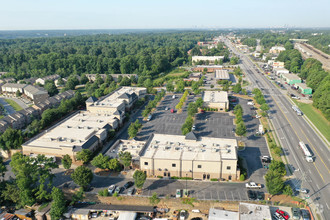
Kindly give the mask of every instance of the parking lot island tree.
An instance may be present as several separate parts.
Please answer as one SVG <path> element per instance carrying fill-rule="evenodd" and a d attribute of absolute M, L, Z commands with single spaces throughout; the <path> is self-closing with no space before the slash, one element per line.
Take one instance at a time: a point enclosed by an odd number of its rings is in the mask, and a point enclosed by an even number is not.
<path fill-rule="evenodd" d="M 142 189 L 143 186 L 146 180 L 146 173 L 144 173 L 144 172 L 140 170 L 136 170 L 133 175 L 134 181 L 135 181 L 135 185 L 138 189 Z"/>
<path fill-rule="evenodd" d="M 98 168 L 103 169 L 107 169 L 109 165 L 109 162 L 110 158 L 108 156 L 104 155 L 101 153 L 100 154 L 93 158 L 93 160 L 91 162 L 92 165 Z"/>
<path fill-rule="evenodd" d="M 131 165 L 132 161 L 132 156 L 130 152 L 125 152 L 121 151 L 123 152 L 119 152 L 119 160 L 124 167 L 125 168 L 129 167 Z"/>
<path fill-rule="evenodd" d="M 83 187 L 85 189 L 90 184 L 93 179 L 93 175 L 92 171 L 88 168 L 84 166 L 80 166 L 76 168 L 72 174 L 71 177 L 74 182 L 81 187 Z"/>
<path fill-rule="evenodd" d="M 246 134 L 246 127 L 244 123 L 245 122 L 239 122 L 241 123 L 237 124 L 236 129 L 236 134 L 240 136 L 242 136 Z"/>
<path fill-rule="evenodd" d="M 117 160 L 119 159 L 113 158 L 109 160 L 108 164 L 108 168 L 111 170 L 116 171 L 120 171 L 121 169 L 120 162 Z"/>

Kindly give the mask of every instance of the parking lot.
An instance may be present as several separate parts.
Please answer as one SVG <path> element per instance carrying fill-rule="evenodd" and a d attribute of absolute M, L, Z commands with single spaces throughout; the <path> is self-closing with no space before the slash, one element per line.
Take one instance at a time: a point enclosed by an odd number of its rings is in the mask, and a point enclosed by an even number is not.
<path fill-rule="evenodd" d="M 235 138 L 235 135 L 233 130 L 236 126 L 233 123 L 234 116 L 229 116 L 229 114 L 227 113 L 213 112 L 204 112 L 206 113 L 201 113 L 196 115 L 195 125 L 196 127 L 195 133 L 199 136 L 203 136 L 219 138 Z"/>
<path fill-rule="evenodd" d="M 168 95 L 164 97 L 164 99 L 156 109 L 156 111 L 152 115 L 152 119 L 144 124 L 143 127 L 135 139 L 138 140 L 143 141 L 147 140 L 149 136 L 153 133 L 180 135 L 182 134 L 181 128 L 186 119 L 187 115 L 187 107 L 189 103 L 195 101 L 199 96 L 188 96 L 186 103 L 181 113 L 171 113 L 171 109 L 175 109 L 175 107 L 179 102 L 179 101 L 182 96 L 183 95 L 179 95 L 175 94 L 176 98 L 173 99 L 173 95 Z M 166 111 L 165 108 L 169 108 Z"/>

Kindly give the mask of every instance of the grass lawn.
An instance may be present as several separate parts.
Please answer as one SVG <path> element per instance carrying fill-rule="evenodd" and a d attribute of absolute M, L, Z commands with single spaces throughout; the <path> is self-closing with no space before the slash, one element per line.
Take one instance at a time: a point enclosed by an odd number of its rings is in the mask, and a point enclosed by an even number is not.
<path fill-rule="evenodd" d="M 319 110 L 312 106 L 312 104 L 308 104 L 297 102 L 295 99 L 294 101 L 296 104 L 302 111 L 313 123 L 324 136 L 329 142 L 330 140 L 330 130 L 329 132 L 330 123 L 322 114 Z"/>
<path fill-rule="evenodd" d="M 77 85 L 76 90 L 78 91 L 83 95 L 87 93 L 86 90 L 85 86 L 82 86 L 78 87 Z"/>
<path fill-rule="evenodd" d="M 10 99 L 5 99 L 6 102 L 13 107 L 15 111 L 19 111 L 23 109 L 23 108 L 14 101 Z"/>

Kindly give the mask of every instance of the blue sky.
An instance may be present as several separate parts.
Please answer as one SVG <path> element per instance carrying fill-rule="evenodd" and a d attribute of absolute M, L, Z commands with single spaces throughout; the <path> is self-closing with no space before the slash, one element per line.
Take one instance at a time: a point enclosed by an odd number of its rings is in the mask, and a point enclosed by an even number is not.
<path fill-rule="evenodd" d="M 192 0 L 0 0 L 0 30 L 26 30 L 49 29 L 122 29 L 169 28 L 228 28 L 235 27 L 244 28 L 277 27 L 286 25 L 292 27 L 330 27 L 330 0 L 231 0 L 204 0 L 200 1 Z"/>

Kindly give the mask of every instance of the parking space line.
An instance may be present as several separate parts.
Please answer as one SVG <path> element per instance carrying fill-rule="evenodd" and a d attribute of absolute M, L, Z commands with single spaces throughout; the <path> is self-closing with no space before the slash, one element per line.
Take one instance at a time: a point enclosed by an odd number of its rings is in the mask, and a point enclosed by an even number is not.
<path fill-rule="evenodd" d="M 231 190 L 232 200 L 234 200 L 233 192 Z"/>

